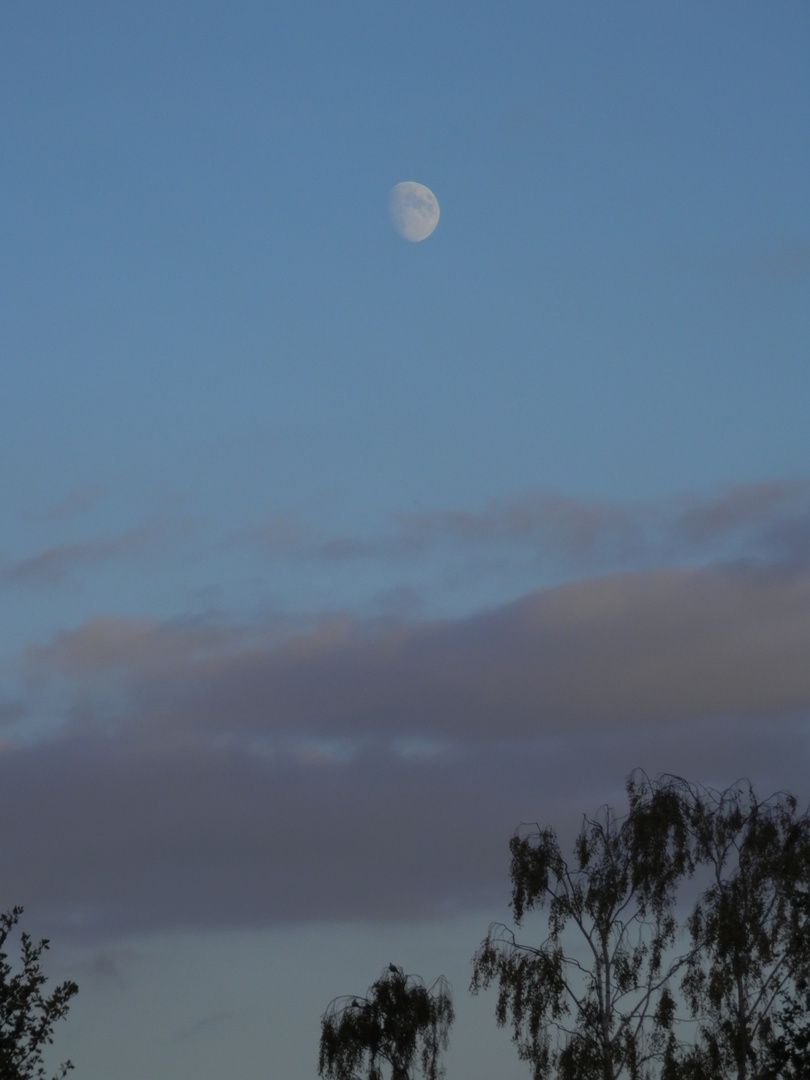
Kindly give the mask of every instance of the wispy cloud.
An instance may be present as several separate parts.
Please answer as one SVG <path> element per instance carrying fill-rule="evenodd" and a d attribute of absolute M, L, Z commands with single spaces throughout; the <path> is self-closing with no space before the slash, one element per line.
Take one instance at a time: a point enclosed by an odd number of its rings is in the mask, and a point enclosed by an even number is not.
<path fill-rule="evenodd" d="M 627 503 L 605 500 L 578 500 L 557 493 L 529 492 L 508 500 L 492 500 L 479 510 L 442 510 L 394 514 L 378 536 L 327 536 L 302 521 L 276 517 L 239 535 L 238 541 L 253 543 L 271 557 L 338 563 L 363 560 L 411 561 L 445 548 L 462 555 L 511 550 L 527 552 L 540 559 L 553 559 L 565 567 L 581 571 L 660 565 L 675 559 L 713 559 L 720 557 L 772 558 L 776 544 L 785 558 L 810 560 L 810 481 L 797 480 L 766 482 L 736 486 L 705 497 L 677 496 L 659 503 Z"/>
<path fill-rule="evenodd" d="M 109 497 L 109 489 L 101 485 L 83 485 L 71 489 L 66 495 L 43 508 L 29 514 L 32 519 L 38 522 L 47 524 L 54 523 L 61 524 L 69 522 L 76 518 L 86 514 L 103 502 Z"/>
<path fill-rule="evenodd" d="M 70 541 L 44 548 L 35 554 L 19 559 L 7 559 L 0 563 L 0 581 L 12 585 L 40 588 L 60 586 L 79 570 L 95 568 L 114 560 L 127 558 L 152 552 L 159 547 L 183 534 L 185 528 L 169 521 L 163 513 L 156 513 L 134 526 L 111 536 Z"/>

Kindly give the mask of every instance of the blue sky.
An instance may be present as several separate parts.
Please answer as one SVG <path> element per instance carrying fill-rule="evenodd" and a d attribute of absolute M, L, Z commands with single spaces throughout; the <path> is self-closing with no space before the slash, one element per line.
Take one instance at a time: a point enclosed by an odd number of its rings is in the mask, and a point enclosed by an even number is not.
<path fill-rule="evenodd" d="M 807 796 L 810 617 L 810 10 L 805 3 L 402 3 L 36 2 L 0 11 L 0 595 L 0 806 L 20 824 L 0 844 L 7 893 L 55 943 L 54 963 L 83 984 L 62 1039 L 83 1077 L 314 1076 L 319 1014 L 334 994 L 364 990 L 388 961 L 454 981 L 460 1016 L 447 1076 L 524 1075 L 485 1002 L 468 1000 L 469 957 L 508 896 L 506 842 L 523 819 L 574 829 L 582 811 L 621 797 L 624 776 L 638 765 L 725 786 L 740 775 Z M 390 225 L 387 193 L 402 179 L 427 184 L 441 203 L 440 225 L 426 241 L 407 244 Z"/>

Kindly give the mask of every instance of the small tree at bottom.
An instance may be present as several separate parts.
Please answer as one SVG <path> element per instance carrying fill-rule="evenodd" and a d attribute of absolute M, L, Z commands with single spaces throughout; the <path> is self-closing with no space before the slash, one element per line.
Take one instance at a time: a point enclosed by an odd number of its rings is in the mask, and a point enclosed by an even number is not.
<path fill-rule="evenodd" d="M 442 1052 L 447 1048 L 449 1031 L 454 1015 L 450 988 L 443 976 L 427 987 L 418 976 L 405 974 L 403 969 L 391 964 L 362 998 L 346 996 L 334 999 L 322 1017 L 318 1073 L 325 1080 L 355 1080 L 362 1075 L 371 1080 L 383 1080 L 385 1065 L 390 1069 L 390 1080 L 410 1080 L 417 1066 L 426 1080 L 439 1080 L 443 1077 Z"/>

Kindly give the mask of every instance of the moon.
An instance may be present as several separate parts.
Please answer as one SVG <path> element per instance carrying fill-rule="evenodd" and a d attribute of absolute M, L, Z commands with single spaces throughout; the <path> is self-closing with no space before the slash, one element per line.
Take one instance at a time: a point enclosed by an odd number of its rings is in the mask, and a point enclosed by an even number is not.
<path fill-rule="evenodd" d="M 413 181 L 403 181 L 395 185 L 391 190 L 389 198 L 389 211 L 394 226 L 403 238 L 412 242 L 422 241 L 432 233 L 438 224 L 440 213 L 438 201 L 432 191 L 424 185 Z"/>

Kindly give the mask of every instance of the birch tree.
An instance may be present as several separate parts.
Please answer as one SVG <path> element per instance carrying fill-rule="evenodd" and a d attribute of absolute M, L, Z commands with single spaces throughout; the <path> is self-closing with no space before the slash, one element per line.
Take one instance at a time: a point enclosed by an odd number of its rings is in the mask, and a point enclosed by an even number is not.
<path fill-rule="evenodd" d="M 749 781 L 741 781 L 721 792 L 671 776 L 658 782 L 656 793 L 679 799 L 693 858 L 704 887 L 685 924 L 692 946 L 681 987 L 689 1012 L 699 1024 L 694 1047 L 685 1053 L 682 1076 L 718 1080 L 770 1080 L 810 1076 L 810 1064 L 799 1065 L 809 1044 L 808 1017 L 810 974 L 810 816 L 799 812 L 795 796 L 780 792 L 760 801 Z"/>
<path fill-rule="evenodd" d="M 411 1080 L 417 1068 L 426 1080 L 440 1080 L 444 1075 L 442 1052 L 447 1048 L 449 1032 L 454 1016 L 450 987 L 442 977 L 428 987 L 418 976 L 405 974 L 402 968 L 390 964 L 363 997 L 342 997 L 334 999 L 322 1017 L 318 1074 L 326 1080 L 384 1080 L 386 1073 L 391 1080 Z"/>
<path fill-rule="evenodd" d="M 535 827 L 519 832 L 511 841 L 512 912 L 517 929 L 494 923 L 474 958 L 473 993 L 497 984 L 496 1020 L 500 1026 L 510 1025 L 519 1056 L 531 1065 L 534 1080 L 645 1080 L 674 1052 L 675 1003 L 669 983 L 688 958 L 673 952 L 678 927 L 673 910 L 679 882 L 692 871 L 682 804 L 675 794 L 629 780 L 630 813 L 621 820 L 607 806 L 595 817 L 585 819 L 575 845 L 573 865 L 565 861 L 554 829 Z M 533 939 L 518 935 L 529 928 L 529 916 L 547 910 L 546 930 Z"/>

